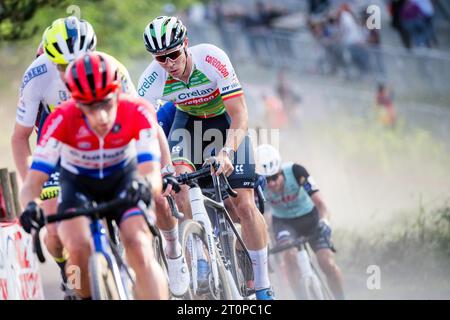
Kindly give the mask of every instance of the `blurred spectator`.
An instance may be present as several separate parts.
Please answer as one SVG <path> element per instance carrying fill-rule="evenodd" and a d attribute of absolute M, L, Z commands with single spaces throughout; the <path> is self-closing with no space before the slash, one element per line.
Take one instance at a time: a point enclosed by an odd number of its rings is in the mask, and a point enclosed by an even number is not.
<path fill-rule="evenodd" d="M 191 5 L 187 11 L 187 15 L 189 23 L 189 37 L 193 43 L 197 43 L 204 42 L 205 37 L 208 30 L 205 25 L 206 17 L 206 9 L 203 3 L 198 2 Z"/>
<path fill-rule="evenodd" d="M 318 14 L 323 12 L 329 9 L 330 3 L 330 1 L 328 0 L 310 0 L 308 1 L 309 5 L 309 13 L 312 14 Z"/>
<path fill-rule="evenodd" d="M 222 3 L 222 1 L 216 1 L 211 4 L 213 13 L 211 14 L 215 19 L 215 23 L 220 34 L 224 49 L 233 61 L 239 60 L 239 57 L 237 57 L 236 42 L 234 32 L 242 32 L 242 25 L 241 20 L 243 16 L 243 11 L 241 7 L 237 5 L 232 6 L 227 6 Z"/>
<path fill-rule="evenodd" d="M 379 120 L 384 126 L 389 127 L 394 127 L 396 123 L 397 118 L 393 103 L 393 96 L 389 89 L 388 89 L 384 83 L 378 83 L 375 104 L 375 108 L 378 115 Z"/>
<path fill-rule="evenodd" d="M 425 16 L 420 7 L 415 0 L 407 0 L 404 4 L 401 9 L 400 16 L 401 22 L 403 27 L 408 34 L 411 41 L 411 46 L 415 47 L 426 46 L 430 47 L 429 40 L 429 34 Z"/>
<path fill-rule="evenodd" d="M 423 16 L 424 24 L 425 24 L 426 40 L 426 45 L 429 47 L 437 46 L 437 40 L 434 29 L 433 22 L 434 12 L 434 8 L 433 4 L 431 0 L 413 0 L 413 1 L 419 8 Z"/>
<path fill-rule="evenodd" d="M 384 65 L 382 54 L 380 50 L 381 42 L 381 37 L 380 30 L 375 28 L 371 29 L 364 27 L 363 28 L 367 45 L 370 50 L 369 51 L 370 64 L 371 68 L 376 74 L 379 79 L 385 74 Z M 362 26 L 365 26 L 366 22 L 370 15 L 364 9 L 362 13 L 362 18 L 361 22 Z"/>
<path fill-rule="evenodd" d="M 277 129 L 285 127 L 288 125 L 288 117 L 284 109 L 283 103 L 277 95 L 268 93 L 263 95 L 263 100 L 265 105 L 266 113 L 266 120 L 270 127 L 270 128 Z"/>
<path fill-rule="evenodd" d="M 275 90 L 281 101 L 283 105 L 283 109 L 286 112 L 291 124 L 296 124 L 300 118 L 300 106 L 302 99 L 293 89 L 293 86 L 291 82 L 289 82 L 286 72 L 287 71 L 283 68 L 278 71 L 277 78 L 277 84 Z"/>
<path fill-rule="evenodd" d="M 392 27 L 398 31 L 404 47 L 409 49 L 411 46 L 411 40 L 409 34 L 405 29 L 402 24 L 400 14 L 404 5 L 407 0 L 391 0 L 390 5 L 390 9 L 392 18 L 391 23 Z"/>
<path fill-rule="evenodd" d="M 267 53 L 271 48 L 268 47 L 267 35 L 272 29 L 272 21 L 286 13 L 282 8 L 271 6 L 271 5 L 262 1 L 256 1 L 254 10 L 250 14 L 246 14 L 243 18 L 244 25 L 249 32 L 245 32 L 246 38 L 251 51 L 252 55 L 268 60 Z"/>
<path fill-rule="evenodd" d="M 345 73 L 347 73 L 346 64 L 344 56 L 343 45 L 340 38 L 340 34 L 339 23 L 335 14 L 329 14 L 324 18 L 327 19 L 323 22 L 321 36 L 322 34 L 322 38 L 320 41 L 325 49 L 325 55 L 327 62 L 330 67 L 329 71 L 333 74 L 340 72 L 341 70 Z"/>
<path fill-rule="evenodd" d="M 339 7 L 337 14 L 339 26 L 339 32 L 340 40 L 345 50 L 348 50 L 350 57 L 350 62 L 357 67 L 360 75 L 366 75 L 369 69 L 368 53 L 365 46 L 365 41 L 361 26 L 357 22 L 357 20 L 351 11 L 350 7 L 346 2 Z"/>

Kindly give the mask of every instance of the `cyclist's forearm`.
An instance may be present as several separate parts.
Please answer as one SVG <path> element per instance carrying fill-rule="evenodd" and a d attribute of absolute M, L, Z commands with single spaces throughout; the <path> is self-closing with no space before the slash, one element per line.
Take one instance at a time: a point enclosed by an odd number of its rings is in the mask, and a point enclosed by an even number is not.
<path fill-rule="evenodd" d="M 228 131 L 226 140 L 224 146 L 232 148 L 237 151 L 237 149 L 244 139 L 247 133 L 248 127 L 248 117 L 247 108 L 243 94 L 241 96 L 227 100 L 225 104 L 227 112 L 231 119 L 230 127 Z"/>
<path fill-rule="evenodd" d="M 321 219 L 325 219 L 330 220 L 330 214 L 327 208 L 323 202 L 320 202 L 316 204 L 316 206 L 318 210 L 319 214 L 319 218 Z"/>
<path fill-rule="evenodd" d="M 146 175 L 147 179 L 151 184 L 152 188 L 152 195 L 154 199 L 158 196 L 160 196 L 162 192 L 162 182 L 160 170 L 153 170 L 151 173 Z"/>
<path fill-rule="evenodd" d="M 170 151 L 168 143 L 163 130 L 161 126 L 158 125 L 158 137 L 161 154 L 161 166 L 163 167 L 171 163 Z"/>
<path fill-rule="evenodd" d="M 240 119 L 233 119 L 230 125 L 230 126 L 224 146 L 225 147 L 229 147 L 235 149 L 233 150 L 237 150 L 240 144 L 241 144 L 245 137 L 247 133 L 247 119 L 243 118 L 238 118 Z"/>
<path fill-rule="evenodd" d="M 27 137 L 17 135 L 13 134 L 12 139 L 11 137 L 12 151 L 15 165 L 22 181 L 24 181 L 28 171 L 31 160 L 31 150 L 29 142 Z"/>
<path fill-rule="evenodd" d="M 152 195 L 155 199 L 155 197 L 160 195 L 162 191 L 161 166 L 159 162 L 154 161 L 152 162 L 145 162 L 138 165 L 138 172 L 141 177 L 145 177 L 150 184 L 152 189 Z"/>
<path fill-rule="evenodd" d="M 36 171 L 31 169 L 25 180 L 24 185 L 20 192 L 20 204 L 24 207 L 31 201 L 35 201 L 38 205 L 42 202 L 40 199 L 40 194 L 42 190 L 42 186 L 44 182 L 48 179 L 48 175 L 42 172 Z"/>
<path fill-rule="evenodd" d="M 320 219 L 325 219 L 330 220 L 330 214 L 326 205 L 322 198 L 320 191 L 318 191 L 313 194 L 312 193 L 311 199 L 313 200 L 314 204 L 318 210 Z"/>

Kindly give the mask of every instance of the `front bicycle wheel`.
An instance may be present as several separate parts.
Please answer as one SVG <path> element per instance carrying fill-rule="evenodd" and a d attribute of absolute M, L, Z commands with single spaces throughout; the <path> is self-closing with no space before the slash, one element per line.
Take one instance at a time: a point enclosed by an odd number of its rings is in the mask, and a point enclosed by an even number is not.
<path fill-rule="evenodd" d="M 196 221 L 192 220 L 186 220 L 179 226 L 180 241 L 184 251 L 190 274 L 191 279 L 189 288 L 185 298 L 192 300 L 232 300 L 231 290 L 228 283 L 225 268 L 219 252 L 216 247 L 216 257 L 219 280 L 219 284 L 218 289 L 215 289 L 212 273 L 211 259 L 208 250 L 208 241 L 206 233 L 202 225 Z M 202 283 L 198 282 L 197 271 L 198 261 L 202 259 L 207 262 L 209 271 L 206 282 Z"/>
<path fill-rule="evenodd" d="M 91 291 L 91 295 L 93 300 L 120 300 L 120 296 L 116 281 L 115 282 L 114 272 L 107 261 L 105 256 L 101 253 L 94 253 L 89 259 L 89 270 Z"/>

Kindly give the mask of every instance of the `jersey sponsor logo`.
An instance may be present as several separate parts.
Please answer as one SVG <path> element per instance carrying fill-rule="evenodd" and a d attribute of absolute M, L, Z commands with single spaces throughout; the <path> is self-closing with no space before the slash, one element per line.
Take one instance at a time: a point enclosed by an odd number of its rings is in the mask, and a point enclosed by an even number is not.
<path fill-rule="evenodd" d="M 61 101 L 65 101 L 69 100 L 70 97 L 67 91 L 63 90 L 59 90 L 59 97 Z"/>
<path fill-rule="evenodd" d="M 224 64 L 216 58 L 209 55 L 207 55 L 205 59 L 206 62 L 210 64 L 214 67 L 221 73 L 224 78 L 228 77 L 229 73 L 227 69 L 226 64 Z"/>
<path fill-rule="evenodd" d="M 138 94 L 143 97 L 147 91 L 157 78 L 158 77 L 158 73 L 154 71 L 154 72 L 144 79 L 144 81 L 141 86 L 138 90 Z"/>
<path fill-rule="evenodd" d="M 318 187 L 315 181 L 312 177 L 313 176 L 309 176 L 307 179 L 307 180 L 303 186 L 307 192 L 316 191 L 318 190 Z"/>
<path fill-rule="evenodd" d="M 178 95 L 178 99 L 182 100 L 186 99 L 193 98 L 208 94 L 214 91 L 214 89 L 213 88 L 210 88 L 206 89 L 198 90 L 191 92 L 187 92 L 181 93 Z"/>
<path fill-rule="evenodd" d="M 89 149 L 93 146 L 92 145 L 90 142 L 84 141 L 85 142 L 80 142 L 77 144 L 80 149 Z"/>
<path fill-rule="evenodd" d="M 118 138 L 120 139 L 115 139 L 110 141 L 109 143 L 114 146 L 116 146 L 123 145 L 125 140 L 123 139 L 125 138 Z"/>
<path fill-rule="evenodd" d="M 238 165 L 237 166 L 236 164 L 235 169 L 236 174 L 240 174 L 238 175 L 244 174 L 244 169 L 242 164 Z"/>
<path fill-rule="evenodd" d="M 20 98 L 18 106 L 16 112 L 16 119 L 19 121 L 23 121 L 25 118 L 26 111 L 23 99 L 24 98 Z"/>
<path fill-rule="evenodd" d="M 77 140 L 82 138 L 87 137 L 91 135 L 90 131 L 85 127 L 83 126 L 81 126 L 78 131 L 76 135 L 76 138 Z"/>
<path fill-rule="evenodd" d="M 179 145 L 176 145 L 172 147 L 171 152 L 173 154 L 179 155 L 181 153 L 182 149 L 183 148 Z"/>
<path fill-rule="evenodd" d="M 24 75 L 22 84 L 21 89 L 23 89 L 28 83 L 30 81 L 34 78 L 39 76 L 47 72 L 47 67 L 45 64 L 41 64 L 43 65 L 40 65 L 31 69 Z"/>
<path fill-rule="evenodd" d="M 95 150 L 91 152 L 81 154 L 80 157 L 82 160 L 89 161 L 94 161 L 98 164 L 96 161 L 99 161 L 100 159 L 109 160 L 121 160 L 126 152 L 126 148 L 121 148 L 123 149 L 115 150 L 105 150 L 102 152 L 99 150 Z"/>
<path fill-rule="evenodd" d="M 281 198 L 275 199 L 270 201 L 272 205 L 277 206 L 275 205 L 279 205 L 283 203 L 285 203 L 286 204 L 294 201 L 298 198 L 299 194 L 297 193 L 294 194 L 286 195 L 281 196 Z"/>
<path fill-rule="evenodd" d="M 227 86 L 222 87 L 221 91 L 224 92 L 230 91 L 235 89 L 238 88 L 240 89 L 241 87 L 239 82 L 236 82 L 232 84 Z"/>
<path fill-rule="evenodd" d="M 116 133 L 120 132 L 121 128 L 122 128 L 121 125 L 122 124 L 115 124 L 112 129 L 112 133 Z"/>

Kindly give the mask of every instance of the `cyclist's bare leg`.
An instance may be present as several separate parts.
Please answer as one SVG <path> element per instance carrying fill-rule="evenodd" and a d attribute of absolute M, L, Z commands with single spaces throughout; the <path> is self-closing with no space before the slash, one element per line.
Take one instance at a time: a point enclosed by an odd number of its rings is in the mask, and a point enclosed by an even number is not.
<path fill-rule="evenodd" d="M 54 258 L 59 259 L 63 259 L 63 246 L 57 232 L 57 224 L 49 224 L 45 226 L 47 231 L 44 238 L 44 242 L 46 245 L 48 251 Z M 41 206 L 44 211 L 45 215 L 54 214 L 57 209 L 57 198 L 55 198 L 44 201 Z"/>
<path fill-rule="evenodd" d="M 339 268 L 335 262 L 335 255 L 331 250 L 327 248 L 317 250 L 316 254 L 320 267 L 326 275 L 328 284 L 336 299 L 344 299 L 343 283 L 342 274 Z"/>
<path fill-rule="evenodd" d="M 236 210 L 241 224 L 242 232 L 242 237 L 248 249 L 253 262 L 255 265 L 254 273 L 255 277 L 255 289 L 257 290 L 269 287 L 270 283 L 268 273 L 267 255 L 268 233 L 264 218 L 255 205 L 253 189 L 246 189 L 240 188 L 236 190 L 238 194 L 238 198 L 230 198 Z"/>
<path fill-rule="evenodd" d="M 175 194 L 175 200 L 178 208 L 180 212 L 181 212 L 185 215 L 185 219 L 192 219 L 192 215 L 189 198 L 189 187 L 184 185 L 179 186 L 181 190 L 179 193 Z M 193 172 L 192 168 L 189 166 L 177 164 L 178 165 L 175 165 L 176 174 L 177 176 L 183 173 L 188 173 Z"/>
<path fill-rule="evenodd" d="M 73 219 L 61 222 L 58 226 L 58 234 L 64 247 L 67 251 L 69 255 L 66 268 L 66 273 L 68 280 L 68 285 L 72 287 L 80 298 L 87 298 L 91 297 L 89 280 L 88 263 L 91 252 L 91 238 L 92 238 L 89 227 L 89 220 L 84 217 L 79 217 Z"/>
<path fill-rule="evenodd" d="M 163 195 L 155 197 L 155 198 L 156 224 L 158 228 L 162 233 L 166 241 L 167 245 L 165 248 L 166 255 L 170 258 L 175 258 L 181 255 L 181 244 L 179 244 L 178 235 L 178 223 L 177 219 L 173 216 L 171 212 L 166 198 Z"/>
<path fill-rule="evenodd" d="M 137 299 L 149 299 L 153 300 L 162 299 L 168 299 L 169 295 L 168 291 L 168 287 L 165 276 L 161 267 L 156 260 L 153 252 L 152 243 L 152 236 L 142 216 L 132 216 L 121 222 L 120 227 L 121 238 L 125 248 L 127 257 L 127 261 L 136 273 L 136 277 L 135 294 Z"/>
<path fill-rule="evenodd" d="M 284 276 L 292 290 L 295 294 L 298 292 L 300 283 L 300 270 L 298 265 L 297 258 L 298 251 L 295 247 L 287 250 L 282 253 L 283 257 L 283 266 Z"/>
<path fill-rule="evenodd" d="M 262 215 L 257 208 L 254 202 L 253 189 L 236 189 L 238 196 L 237 198 L 230 198 L 233 204 L 230 208 L 234 208 L 241 223 L 243 236 L 242 237 L 249 250 L 259 250 L 264 248 L 267 246 L 268 242 L 267 226 Z"/>
<path fill-rule="evenodd" d="M 228 198 L 224 201 L 225 205 L 225 206 L 233 222 L 238 223 L 240 223 L 239 217 L 238 216 L 237 209 L 233 202 L 229 199 L 231 198 Z"/>

